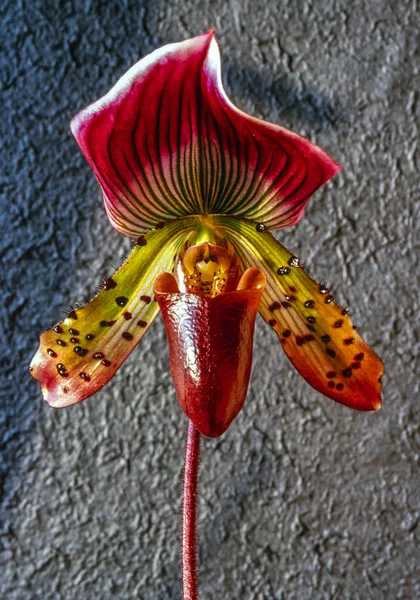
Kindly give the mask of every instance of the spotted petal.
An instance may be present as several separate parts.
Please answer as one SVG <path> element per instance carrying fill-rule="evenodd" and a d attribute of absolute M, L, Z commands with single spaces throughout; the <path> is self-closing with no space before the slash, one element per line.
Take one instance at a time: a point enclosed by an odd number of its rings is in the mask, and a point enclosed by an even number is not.
<path fill-rule="evenodd" d="M 92 395 L 109 381 L 145 333 L 159 310 L 153 294 L 153 283 L 157 273 L 172 270 L 175 255 L 194 225 L 194 218 L 186 218 L 161 225 L 147 234 L 139 238 L 130 256 L 115 274 L 105 282 L 103 289 L 93 300 L 83 307 L 72 310 L 66 319 L 41 335 L 40 346 L 30 366 L 31 374 L 40 382 L 46 402 L 55 407 L 64 407 L 83 400 Z"/>
<path fill-rule="evenodd" d="M 337 401 L 359 410 L 380 409 L 381 401 L 380 392 L 382 375 L 384 370 L 382 362 L 355 330 L 346 310 L 335 303 L 333 296 L 325 286 L 319 285 L 305 273 L 299 260 L 274 239 L 269 232 L 249 221 L 223 217 L 215 219 L 235 248 L 244 267 L 256 266 L 266 274 L 267 284 L 259 307 L 260 313 L 278 335 L 285 353 L 302 376 L 317 390 Z"/>
<path fill-rule="evenodd" d="M 78 114 L 72 122 L 72 130 L 82 150 L 93 169 L 102 189 L 106 209 L 112 225 L 120 232 L 133 237 L 160 221 L 191 214 L 226 214 L 237 215 L 264 223 L 272 229 L 295 224 L 300 218 L 306 203 L 314 191 L 341 169 L 322 149 L 297 135 L 279 126 L 263 122 L 246 114 L 234 106 L 227 97 L 222 85 L 219 52 L 214 33 L 210 32 L 181 43 L 167 45 L 143 59 L 129 70 L 108 94 Z"/>

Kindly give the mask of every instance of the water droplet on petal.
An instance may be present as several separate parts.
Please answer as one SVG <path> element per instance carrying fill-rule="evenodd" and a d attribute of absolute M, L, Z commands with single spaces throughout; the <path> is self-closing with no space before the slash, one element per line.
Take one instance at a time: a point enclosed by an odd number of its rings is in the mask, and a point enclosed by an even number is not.
<path fill-rule="evenodd" d="M 294 267 L 296 268 L 301 266 L 301 263 L 299 258 L 295 256 L 293 256 L 288 260 L 288 264 L 292 267 Z"/>

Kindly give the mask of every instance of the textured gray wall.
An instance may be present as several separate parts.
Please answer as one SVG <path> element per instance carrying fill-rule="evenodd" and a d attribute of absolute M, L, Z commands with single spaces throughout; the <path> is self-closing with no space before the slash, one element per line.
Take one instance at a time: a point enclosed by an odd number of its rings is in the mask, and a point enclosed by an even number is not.
<path fill-rule="evenodd" d="M 282 124 L 316 141 L 344 166 L 344 171 L 313 198 L 300 225 L 279 235 L 284 244 L 301 256 L 314 276 L 335 285 L 339 299 L 351 307 L 354 319 L 387 366 L 383 410 L 373 414 L 356 413 L 317 394 L 292 370 L 273 332 L 258 322 L 252 383 L 244 410 L 222 439 L 204 441 L 201 475 L 200 524 L 200 576 L 203 599 L 419 599 L 420 583 L 415 571 L 415 545 L 419 535 L 418 457 L 419 345 L 415 228 L 419 208 L 418 175 L 419 90 L 416 3 L 407 0 L 231 1 L 156 0 L 152 2 L 25 0 L 1 3 L 1 118 L 2 266 L 1 446 L 2 456 L 1 599 L 13 600 L 176 599 L 180 594 L 178 549 L 181 475 L 185 425 L 171 385 L 163 327 L 159 320 L 108 387 L 84 404 L 56 412 L 43 403 L 38 386 L 26 372 L 40 332 L 62 318 L 64 308 L 91 295 L 100 278 L 120 263 L 130 244 L 109 227 L 95 180 L 70 134 L 68 122 L 77 111 L 104 93 L 137 59 L 164 43 L 181 40 L 215 26 L 221 46 L 225 84 L 234 101 L 247 112 Z"/>

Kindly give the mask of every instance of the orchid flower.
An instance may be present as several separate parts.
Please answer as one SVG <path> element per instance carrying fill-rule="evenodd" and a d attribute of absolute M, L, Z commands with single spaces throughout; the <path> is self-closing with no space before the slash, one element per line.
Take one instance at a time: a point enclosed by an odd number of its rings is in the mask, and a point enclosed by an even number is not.
<path fill-rule="evenodd" d="M 240 276 L 247 268 L 257 268 L 266 278 L 266 289 L 244 295 L 243 311 L 256 312 L 257 305 L 262 317 L 278 336 L 286 355 L 308 383 L 326 396 L 358 410 L 368 410 L 380 408 L 380 379 L 384 369 L 380 360 L 356 332 L 346 310 L 337 305 L 331 292 L 307 276 L 299 259 L 283 247 L 268 231 L 297 224 L 311 195 L 341 168 L 317 146 L 280 126 L 265 123 L 242 112 L 229 101 L 222 86 L 219 50 L 212 31 L 192 39 L 163 47 L 135 64 L 108 94 L 78 114 L 71 123 L 72 131 L 100 184 L 108 217 L 114 229 L 137 240 L 131 255 L 91 302 L 70 312 L 65 320 L 41 336 L 40 347 L 31 364 L 31 373 L 40 381 L 46 401 L 53 407 L 65 407 L 91 396 L 110 380 L 150 326 L 161 308 L 166 324 L 171 323 L 169 313 L 186 312 L 184 331 L 173 332 L 171 339 L 171 364 L 180 405 L 188 415 L 205 435 L 221 435 L 243 405 L 249 376 L 252 330 L 248 334 L 244 357 L 225 355 L 226 372 L 212 383 L 230 335 L 220 310 L 236 302 L 235 290 Z M 240 387 L 232 412 L 211 424 L 217 416 L 208 414 L 205 424 L 200 423 L 201 410 L 186 392 L 192 392 L 206 376 L 207 405 L 214 405 L 210 396 Z M 214 327 L 227 335 L 217 350 L 210 346 L 200 353 L 201 333 L 190 328 L 197 317 L 188 317 L 188 306 L 209 318 L 221 320 Z M 153 287 L 158 274 L 175 271 L 170 297 L 160 283 L 155 295 Z M 243 366 L 242 381 L 233 379 L 237 360 Z M 222 289 L 227 296 L 216 294 Z"/>
<path fill-rule="evenodd" d="M 299 258 L 279 244 L 270 231 L 297 224 L 311 195 L 341 169 L 322 149 L 288 130 L 247 115 L 230 102 L 222 86 L 219 49 L 213 32 L 161 48 L 135 64 L 106 95 L 79 113 L 71 123 L 72 132 L 99 181 L 108 218 L 117 231 L 136 240 L 131 255 L 92 301 L 71 311 L 63 321 L 41 336 L 40 346 L 29 369 L 40 383 L 46 400 L 52 407 L 64 407 L 88 398 L 109 381 L 146 332 L 160 310 L 168 333 L 171 369 L 179 403 L 197 431 L 214 438 L 224 432 L 243 407 L 251 369 L 254 324 L 257 311 L 276 334 L 288 359 L 312 387 L 334 400 L 358 410 L 379 409 L 383 364 L 355 330 L 347 311 L 336 303 L 332 292 L 306 275 Z"/>

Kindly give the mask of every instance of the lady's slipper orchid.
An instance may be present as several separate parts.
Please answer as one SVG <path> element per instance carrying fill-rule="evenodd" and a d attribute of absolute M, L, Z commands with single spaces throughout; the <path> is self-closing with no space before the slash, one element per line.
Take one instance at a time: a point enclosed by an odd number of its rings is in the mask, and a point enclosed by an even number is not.
<path fill-rule="evenodd" d="M 180 405 L 199 431 L 208 437 L 223 434 L 243 405 L 250 372 L 254 322 L 257 309 L 278 336 L 285 353 L 302 376 L 318 391 L 357 410 L 379 409 L 382 362 L 356 332 L 346 311 L 336 304 L 330 290 L 314 282 L 304 271 L 298 258 L 286 250 L 268 231 L 297 224 L 311 195 L 341 169 L 323 150 L 284 128 L 252 118 L 232 105 L 222 87 L 218 46 L 212 32 L 157 50 L 131 68 L 108 94 L 78 114 L 72 122 L 72 130 L 102 189 L 106 211 L 114 229 L 137 240 L 130 256 L 89 304 L 71 311 L 65 320 L 42 335 L 39 349 L 32 362 L 30 371 L 40 382 L 47 403 L 59 408 L 84 400 L 108 382 L 150 326 L 160 307 L 168 334 L 172 372 Z"/>

